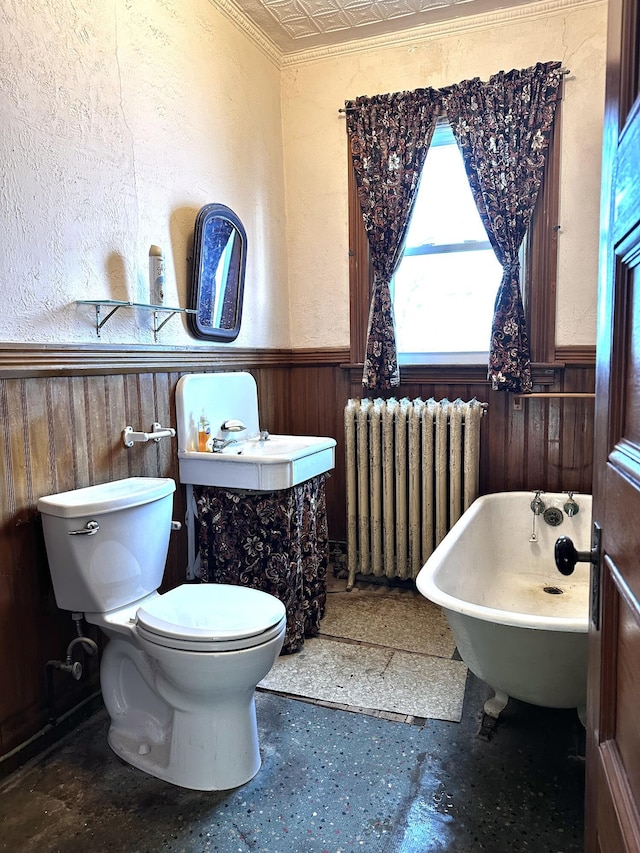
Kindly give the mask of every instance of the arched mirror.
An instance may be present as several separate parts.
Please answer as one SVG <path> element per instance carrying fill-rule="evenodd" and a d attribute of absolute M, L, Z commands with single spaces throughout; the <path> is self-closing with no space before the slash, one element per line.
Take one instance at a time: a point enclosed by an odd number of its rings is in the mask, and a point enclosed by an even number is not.
<path fill-rule="evenodd" d="M 232 341 L 239 335 L 241 321 L 246 255 L 246 234 L 241 222 L 234 212 L 222 204 L 208 204 L 199 211 L 195 223 L 192 277 L 189 307 L 197 313 L 187 315 L 190 331 L 195 337 L 215 341 Z"/>

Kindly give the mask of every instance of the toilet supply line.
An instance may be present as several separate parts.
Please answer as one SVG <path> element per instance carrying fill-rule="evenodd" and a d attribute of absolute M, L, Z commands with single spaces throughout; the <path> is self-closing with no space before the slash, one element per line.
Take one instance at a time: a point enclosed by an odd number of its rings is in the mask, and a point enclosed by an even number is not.
<path fill-rule="evenodd" d="M 90 638 L 82 636 L 78 636 L 71 641 L 67 648 L 66 657 L 65 661 L 57 660 L 49 660 L 46 665 L 48 667 L 70 673 L 75 680 L 79 680 L 83 672 L 83 667 L 81 661 L 73 661 L 72 653 L 75 646 L 80 644 L 88 654 L 92 656 L 98 654 L 98 647 L 94 640 Z"/>
<path fill-rule="evenodd" d="M 81 635 L 81 622 L 84 614 L 74 613 L 72 615 L 75 623 L 78 636 L 68 644 L 65 661 L 57 660 L 49 660 L 46 665 L 47 681 L 47 706 L 49 710 L 49 725 L 54 726 L 61 721 L 54 715 L 54 690 L 53 671 L 57 670 L 71 674 L 74 680 L 79 681 L 83 674 L 83 664 L 79 661 L 73 661 L 73 649 L 79 644 L 88 655 L 93 656 L 98 655 L 98 644 L 90 638 Z M 92 696 L 100 695 L 100 690 Z M 85 701 L 89 701 L 93 697 L 88 697 Z"/>

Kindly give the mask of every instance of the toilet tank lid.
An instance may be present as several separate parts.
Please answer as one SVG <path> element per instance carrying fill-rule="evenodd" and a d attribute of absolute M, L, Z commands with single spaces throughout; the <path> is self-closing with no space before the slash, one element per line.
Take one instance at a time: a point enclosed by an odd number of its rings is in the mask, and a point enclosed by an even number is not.
<path fill-rule="evenodd" d="M 41 513 L 59 517 L 78 517 L 108 513 L 153 502 L 169 495 L 175 491 L 175 481 L 169 478 L 132 477 L 42 497 L 37 501 L 37 508 Z"/>

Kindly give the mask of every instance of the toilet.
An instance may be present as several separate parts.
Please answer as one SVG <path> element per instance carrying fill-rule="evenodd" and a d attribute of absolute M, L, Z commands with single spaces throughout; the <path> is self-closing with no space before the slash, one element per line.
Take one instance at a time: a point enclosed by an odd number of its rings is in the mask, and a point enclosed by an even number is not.
<path fill-rule="evenodd" d="M 157 592 L 162 580 L 171 531 L 174 484 L 173 479 L 134 477 L 39 498 L 38 504 L 57 606 L 101 628 L 108 639 L 101 661 L 100 680 L 104 702 L 110 717 L 108 744 L 124 761 L 154 776 L 184 788 L 207 791 L 232 789 L 248 782 L 261 766 L 254 697 L 255 687 L 270 671 L 282 648 L 286 625 L 285 606 L 275 597 L 256 589 L 222 584 L 185 584 L 164 594 Z"/>

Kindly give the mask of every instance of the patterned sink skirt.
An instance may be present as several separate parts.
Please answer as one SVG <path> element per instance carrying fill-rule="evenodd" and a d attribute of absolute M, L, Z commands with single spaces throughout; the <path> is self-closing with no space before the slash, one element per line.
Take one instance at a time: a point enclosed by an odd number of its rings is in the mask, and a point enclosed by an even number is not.
<path fill-rule="evenodd" d="M 261 590 L 274 595 L 286 606 L 287 626 L 282 654 L 293 652 L 303 647 L 304 638 L 318 634 L 326 603 L 326 577 L 329 547 L 324 478 L 322 474 L 289 489 L 263 493 L 247 493 L 206 486 L 194 486 L 194 495 L 197 502 L 201 581 L 242 585 Z"/>

